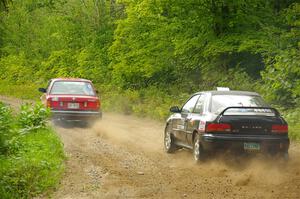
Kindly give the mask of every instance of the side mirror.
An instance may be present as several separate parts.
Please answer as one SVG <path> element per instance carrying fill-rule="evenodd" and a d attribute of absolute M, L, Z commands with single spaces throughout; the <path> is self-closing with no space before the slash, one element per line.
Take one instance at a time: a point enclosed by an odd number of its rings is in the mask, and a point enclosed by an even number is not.
<path fill-rule="evenodd" d="M 180 113 L 182 111 L 177 107 L 179 106 L 174 106 L 170 108 L 170 112 L 176 113 Z"/>
<path fill-rule="evenodd" d="M 39 88 L 38 91 L 44 93 L 46 93 L 47 92 L 45 88 Z"/>
<path fill-rule="evenodd" d="M 95 90 L 96 94 L 99 94 L 99 91 L 97 90 Z"/>

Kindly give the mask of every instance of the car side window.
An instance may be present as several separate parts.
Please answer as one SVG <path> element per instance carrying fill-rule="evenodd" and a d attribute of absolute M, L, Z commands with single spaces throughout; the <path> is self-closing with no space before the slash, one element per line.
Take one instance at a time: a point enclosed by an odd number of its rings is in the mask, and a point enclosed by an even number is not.
<path fill-rule="evenodd" d="M 203 114 L 204 109 L 205 95 L 203 94 L 201 95 L 199 96 L 201 97 L 199 97 L 194 110 L 193 113 L 202 114 Z"/>
<path fill-rule="evenodd" d="M 50 85 L 52 81 L 53 80 L 49 80 L 47 84 L 46 91 L 47 89 L 47 93 L 49 93 L 50 89 L 49 91 L 50 88 Z"/>
<path fill-rule="evenodd" d="M 199 97 L 199 95 L 194 95 L 196 96 L 191 97 L 182 108 L 182 112 L 185 113 L 192 113 L 194 109 L 196 103 Z"/>

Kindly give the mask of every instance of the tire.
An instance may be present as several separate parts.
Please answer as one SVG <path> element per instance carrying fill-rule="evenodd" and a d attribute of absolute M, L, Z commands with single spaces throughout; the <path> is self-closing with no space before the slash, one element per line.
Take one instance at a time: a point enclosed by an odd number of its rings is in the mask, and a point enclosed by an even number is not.
<path fill-rule="evenodd" d="M 193 152 L 193 156 L 196 163 L 203 162 L 204 160 L 204 152 L 202 147 L 200 138 L 199 134 L 196 134 L 195 138 L 194 139 Z"/>
<path fill-rule="evenodd" d="M 174 153 L 172 152 L 176 151 L 177 147 L 175 143 L 174 142 L 175 140 L 171 132 L 171 129 L 169 125 L 168 125 L 165 130 L 164 135 L 164 148 L 167 153 Z"/>

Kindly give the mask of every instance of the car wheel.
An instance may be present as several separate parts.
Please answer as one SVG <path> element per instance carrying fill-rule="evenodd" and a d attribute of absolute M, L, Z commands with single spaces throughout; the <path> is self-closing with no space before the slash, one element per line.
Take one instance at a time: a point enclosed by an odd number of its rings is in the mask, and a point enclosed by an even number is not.
<path fill-rule="evenodd" d="M 201 145 L 200 137 L 197 133 L 194 139 L 193 151 L 193 155 L 194 159 L 197 163 L 203 161 L 204 159 L 204 153 L 203 149 Z"/>
<path fill-rule="evenodd" d="M 171 132 L 171 127 L 168 125 L 165 130 L 164 137 L 164 146 L 165 150 L 167 153 L 171 153 L 175 151 L 176 149 L 177 148 L 175 143 L 174 142 L 174 138 Z"/>

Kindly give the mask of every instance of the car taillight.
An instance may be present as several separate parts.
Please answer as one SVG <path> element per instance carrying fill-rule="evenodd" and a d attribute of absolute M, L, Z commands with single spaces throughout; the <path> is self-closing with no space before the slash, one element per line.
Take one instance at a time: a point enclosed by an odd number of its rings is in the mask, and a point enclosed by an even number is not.
<path fill-rule="evenodd" d="M 96 102 L 96 107 L 99 108 L 101 107 L 101 104 L 99 98 Z"/>
<path fill-rule="evenodd" d="M 60 100 L 56 97 L 52 98 L 48 98 L 47 100 L 47 104 L 46 104 L 48 108 L 55 108 L 61 106 L 62 107 L 63 106 L 63 102 L 59 102 L 58 100 Z"/>
<path fill-rule="evenodd" d="M 207 124 L 206 128 L 206 132 L 231 132 L 231 126 L 230 124 L 220 123 L 221 124 L 215 123 L 211 123 Z"/>
<path fill-rule="evenodd" d="M 288 133 L 288 125 L 272 125 L 272 127 L 271 132 L 274 133 Z"/>
<path fill-rule="evenodd" d="M 47 108 L 50 108 L 51 106 L 51 99 L 47 99 Z"/>

